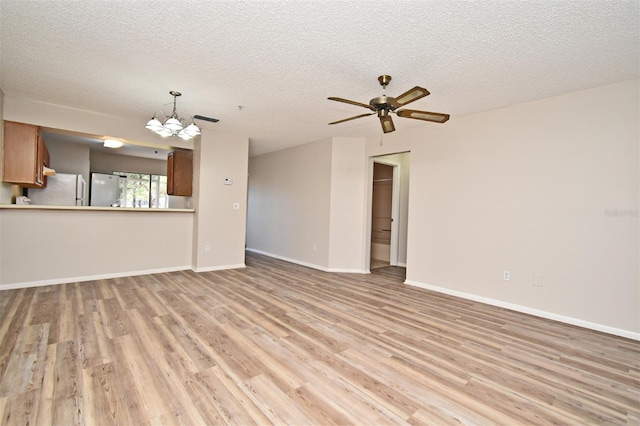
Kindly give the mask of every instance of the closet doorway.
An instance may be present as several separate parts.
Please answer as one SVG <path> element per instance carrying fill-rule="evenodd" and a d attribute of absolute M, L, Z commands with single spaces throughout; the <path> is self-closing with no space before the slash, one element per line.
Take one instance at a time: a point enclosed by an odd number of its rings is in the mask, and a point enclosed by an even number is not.
<path fill-rule="evenodd" d="M 392 238 L 394 215 L 393 216 L 394 175 L 397 171 L 397 166 L 381 163 L 374 160 L 373 167 L 372 205 L 371 214 L 371 236 L 370 269 L 373 269 L 397 264 L 397 250 L 394 250 L 395 257 L 392 263 L 391 247 L 392 249 L 392 240 L 397 240 L 397 238 Z"/>
<path fill-rule="evenodd" d="M 409 227 L 409 179 L 411 171 L 411 152 L 400 152 L 393 154 L 387 154 L 369 158 L 369 189 L 367 215 L 367 236 L 366 265 L 369 270 L 381 271 L 385 267 L 401 267 L 404 275 L 407 264 L 407 243 Z"/>
<path fill-rule="evenodd" d="M 368 247 L 367 254 L 367 267 L 371 270 L 392 266 L 406 267 L 407 252 L 410 162 L 410 151 L 380 156 L 370 157 L 370 184 L 368 217 L 367 238 Z"/>

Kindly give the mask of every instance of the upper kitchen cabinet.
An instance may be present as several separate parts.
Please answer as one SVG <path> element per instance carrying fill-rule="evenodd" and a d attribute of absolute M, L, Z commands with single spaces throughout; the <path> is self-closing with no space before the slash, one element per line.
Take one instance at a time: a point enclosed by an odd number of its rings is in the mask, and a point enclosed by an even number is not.
<path fill-rule="evenodd" d="M 167 195 L 186 196 L 192 196 L 193 165 L 193 152 L 188 150 L 176 150 L 168 153 L 167 166 Z"/>
<path fill-rule="evenodd" d="M 34 125 L 5 121 L 4 126 L 3 151 L 3 166 L 2 181 L 27 187 L 41 188 L 46 186 L 45 170 L 49 170 L 49 154 L 39 127 Z"/>

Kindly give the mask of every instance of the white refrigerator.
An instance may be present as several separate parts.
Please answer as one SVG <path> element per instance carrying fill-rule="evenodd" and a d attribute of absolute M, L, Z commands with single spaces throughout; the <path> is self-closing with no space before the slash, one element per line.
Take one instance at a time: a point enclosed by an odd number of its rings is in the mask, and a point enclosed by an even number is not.
<path fill-rule="evenodd" d="M 90 206 L 115 207 L 121 207 L 121 189 L 126 186 L 126 177 L 111 174 L 91 173 L 91 180 Z"/>
<path fill-rule="evenodd" d="M 85 206 L 86 188 L 86 182 L 81 174 L 72 174 L 56 173 L 56 175 L 47 177 L 47 186 L 44 188 L 30 188 L 28 191 L 28 197 L 33 205 L 79 206 Z"/>

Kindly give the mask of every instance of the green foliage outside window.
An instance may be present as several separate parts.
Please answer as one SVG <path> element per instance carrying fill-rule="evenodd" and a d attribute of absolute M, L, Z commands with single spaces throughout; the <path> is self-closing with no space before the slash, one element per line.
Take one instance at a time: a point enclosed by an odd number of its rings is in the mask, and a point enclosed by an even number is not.
<path fill-rule="evenodd" d="M 165 175 L 157 175 L 137 173 L 123 172 L 114 172 L 114 174 L 127 178 L 120 181 L 120 198 L 122 207 L 149 208 L 168 208 L 167 179 Z"/>

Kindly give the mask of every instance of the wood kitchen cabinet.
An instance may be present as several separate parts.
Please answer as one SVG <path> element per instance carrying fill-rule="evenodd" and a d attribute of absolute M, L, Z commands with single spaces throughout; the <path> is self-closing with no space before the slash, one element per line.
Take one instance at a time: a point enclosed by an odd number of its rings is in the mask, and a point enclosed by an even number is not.
<path fill-rule="evenodd" d="M 167 195 L 188 196 L 192 196 L 193 165 L 193 152 L 189 150 L 176 150 L 168 153 L 167 168 Z"/>
<path fill-rule="evenodd" d="M 34 125 L 8 121 L 4 121 L 3 151 L 3 166 L 2 181 L 27 187 L 42 188 L 46 186 L 46 178 L 43 171 L 49 167 L 49 153 L 43 139 L 40 128 Z"/>

